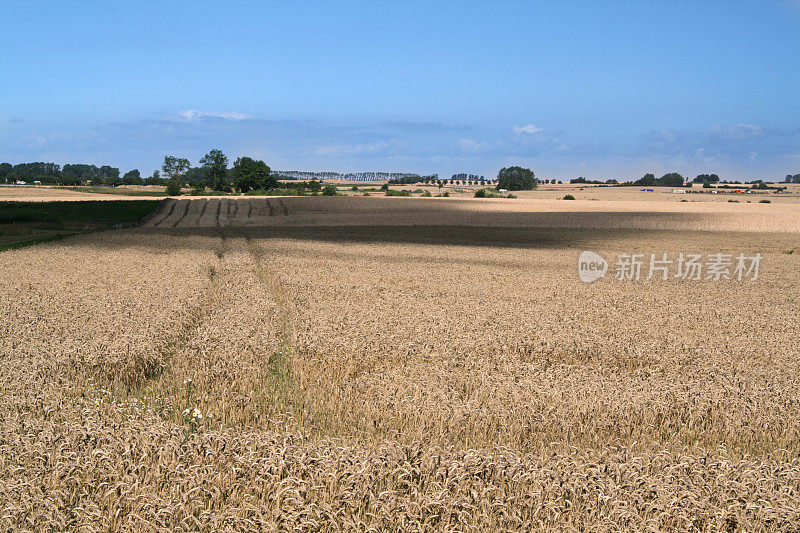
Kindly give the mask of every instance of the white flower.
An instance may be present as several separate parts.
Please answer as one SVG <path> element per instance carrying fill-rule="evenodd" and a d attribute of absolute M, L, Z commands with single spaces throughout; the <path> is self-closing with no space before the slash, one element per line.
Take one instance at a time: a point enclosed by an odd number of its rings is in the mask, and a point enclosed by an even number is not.
<path fill-rule="evenodd" d="M 192 411 L 192 417 L 198 419 L 202 419 L 203 417 L 202 413 L 201 412 L 198 408 L 194 408 Z"/>
<path fill-rule="evenodd" d="M 188 416 L 190 411 L 188 408 L 184 410 L 183 413 L 184 416 Z"/>

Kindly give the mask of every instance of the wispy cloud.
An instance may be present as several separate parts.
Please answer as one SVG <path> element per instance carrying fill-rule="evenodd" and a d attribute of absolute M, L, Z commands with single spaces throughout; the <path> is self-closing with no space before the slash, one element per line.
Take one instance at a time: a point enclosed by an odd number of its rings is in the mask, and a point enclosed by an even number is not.
<path fill-rule="evenodd" d="M 706 130 L 678 130 L 674 129 L 652 130 L 642 135 L 641 152 L 649 154 L 714 157 L 725 157 L 733 160 L 745 155 L 752 159 L 753 154 L 768 157 L 789 155 L 800 140 L 800 129 L 788 130 L 741 123 L 732 125 L 714 125 Z"/>
<path fill-rule="evenodd" d="M 544 130 L 534 124 L 529 124 L 522 126 L 513 126 L 513 135 L 528 135 L 543 132 Z"/>
<path fill-rule="evenodd" d="M 314 152 L 314 156 L 331 157 L 360 156 L 386 156 L 400 153 L 407 147 L 406 143 L 394 140 L 371 143 L 326 145 L 318 147 Z"/>
<path fill-rule="evenodd" d="M 490 148 L 489 144 L 484 142 L 480 142 L 470 139 L 463 138 L 458 140 L 455 146 L 455 150 L 460 153 L 464 153 L 473 154 L 486 151 Z"/>
<path fill-rule="evenodd" d="M 420 122 L 401 120 L 380 121 L 379 126 L 391 129 L 395 129 L 401 131 L 406 131 L 427 133 L 444 132 L 470 129 L 469 126 L 446 124 L 439 122 Z"/>
<path fill-rule="evenodd" d="M 242 120 L 252 119 L 253 116 L 238 112 L 218 112 L 195 110 L 184 110 L 177 113 L 178 118 L 188 121 L 195 121 L 207 118 L 214 118 L 237 121 Z"/>
<path fill-rule="evenodd" d="M 763 127 L 750 124 L 740 124 L 731 125 L 715 125 L 710 128 L 710 135 L 721 139 L 736 140 L 743 140 L 756 138 L 764 136 L 770 132 Z"/>
<path fill-rule="evenodd" d="M 453 126 L 435 122 L 390 121 L 376 122 L 360 121 L 276 120 L 234 112 L 187 110 L 135 121 L 106 123 L 49 130 L 26 124 L 6 129 L 7 158 L 16 161 L 50 160 L 58 163 L 95 161 L 150 172 L 166 154 L 181 155 L 195 162 L 211 148 L 220 148 L 233 158 L 244 154 L 265 159 L 272 167 L 338 171 L 381 170 L 449 173 L 467 171 L 488 174 L 512 163 L 528 166 L 543 174 L 602 176 L 604 172 L 613 172 L 612 177 L 636 177 L 647 171 L 722 172 L 757 175 L 796 173 L 800 131 L 747 123 L 715 124 L 702 130 L 680 129 L 654 130 L 610 143 L 600 138 L 581 139 L 567 131 L 542 128 L 533 124 L 500 129 Z"/>

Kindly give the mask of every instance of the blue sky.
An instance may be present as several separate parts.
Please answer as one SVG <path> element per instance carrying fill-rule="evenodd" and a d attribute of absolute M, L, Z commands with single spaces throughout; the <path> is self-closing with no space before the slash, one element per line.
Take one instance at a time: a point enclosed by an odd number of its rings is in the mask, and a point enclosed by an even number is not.
<path fill-rule="evenodd" d="M 0 4 L 0 139 L 0 160 L 14 163 L 37 160 L 107 164 L 150 174 L 168 153 L 187 157 L 195 164 L 210 148 L 220 148 L 230 156 L 248 155 L 264 159 L 272 168 L 285 170 L 388 171 L 495 174 L 501 167 L 516 164 L 529 167 L 542 177 L 636 178 L 647 172 L 717 173 L 726 178 L 779 178 L 800 172 L 800 7 L 799 1 L 589 2 L 576 1 L 396 2 L 19 2 L 4 0 Z"/>

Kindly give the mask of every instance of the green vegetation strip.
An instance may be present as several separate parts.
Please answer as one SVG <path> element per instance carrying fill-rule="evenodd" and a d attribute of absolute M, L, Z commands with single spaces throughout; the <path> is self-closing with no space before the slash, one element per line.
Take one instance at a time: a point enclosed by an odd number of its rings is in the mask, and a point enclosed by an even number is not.
<path fill-rule="evenodd" d="M 29 202 L 0 202 L 0 225 L 9 225 L 13 228 L 23 228 L 31 230 L 30 238 L 0 245 L 0 251 L 56 240 L 85 231 L 97 231 L 137 223 L 155 210 L 161 202 L 156 200 L 122 200 L 120 201 L 87 201 Z M 36 236 L 35 231 L 41 232 Z M 52 234 L 53 230 L 59 233 Z"/>
<path fill-rule="evenodd" d="M 136 201 L 121 200 L 117 201 L 66 201 L 44 202 L 0 202 L 0 224 L 32 224 L 55 229 L 105 229 L 121 223 L 132 223 L 141 219 L 155 210 L 160 201 L 155 200 L 144 200 Z"/>

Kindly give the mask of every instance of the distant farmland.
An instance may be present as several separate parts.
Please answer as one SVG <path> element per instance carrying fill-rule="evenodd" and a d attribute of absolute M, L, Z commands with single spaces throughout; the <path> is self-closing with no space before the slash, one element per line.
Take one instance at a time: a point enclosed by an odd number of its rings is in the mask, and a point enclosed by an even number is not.
<path fill-rule="evenodd" d="M 744 205 L 714 202 L 687 203 L 634 201 L 614 204 L 582 201 L 568 202 L 557 200 L 460 199 L 452 198 L 275 197 L 267 198 L 167 199 L 157 214 L 150 219 L 148 226 L 163 228 L 261 227 L 282 226 L 454 226 L 539 228 L 671 229 L 776 232 L 800 232 L 800 207 L 796 204 L 756 204 Z"/>

